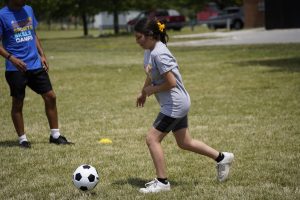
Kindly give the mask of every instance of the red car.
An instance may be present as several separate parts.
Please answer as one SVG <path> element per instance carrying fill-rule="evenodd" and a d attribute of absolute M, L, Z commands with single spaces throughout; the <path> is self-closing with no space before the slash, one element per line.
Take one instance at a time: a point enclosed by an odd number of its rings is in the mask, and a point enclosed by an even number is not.
<path fill-rule="evenodd" d="M 201 21 L 208 20 L 209 18 L 217 16 L 219 12 L 219 10 L 218 6 L 214 3 L 208 3 L 203 10 L 197 13 L 197 21 Z"/>
<path fill-rule="evenodd" d="M 174 10 L 168 10 L 158 9 L 160 10 L 149 11 L 145 11 L 141 12 L 138 16 L 131 20 L 127 22 L 128 30 L 131 31 L 132 31 L 134 26 L 137 22 L 139 20 L 143 18 L 151 18 L 155 17 L 167 24 L 166 25 L 167 29 L 180 30 L 185 26 L 186 21 L 185 16 L 181 15 L 178 11 Z"/>

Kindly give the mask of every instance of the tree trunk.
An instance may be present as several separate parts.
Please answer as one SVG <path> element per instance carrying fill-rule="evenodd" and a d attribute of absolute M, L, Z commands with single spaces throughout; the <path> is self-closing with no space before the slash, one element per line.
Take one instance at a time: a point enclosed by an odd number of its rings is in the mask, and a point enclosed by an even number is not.
<path fill-rule="evenodd" d="M 64 30 L 64 21 L 62 17 L 60 20 L 60 29 L 63 30 Z"/>
<path fill-rule="evenodd" d="M 82 12 L 82 14 L 81 15 L 83 24 L 84 36 L 88 36 L 88 26 L 86 12 Z"/>
<path fill-rule="evenodd" d="M 76 15 L 74 21 L 75 30 L 79 29 L 78 28 L 78 17 Z"/>
<path fill-rule="evenodd" d="M 113 16 L 114 20 L 113 18 L 114 28 L 114 32 L 116 35 L 119 34 L 119 24 L 118 15 L 118 11 L 115 10 L 113 13 Z"/>
<path fill-rule="evenodd" d="M 48 29 L 50 32 L 51 28 L 51 19 L 49 17 L 47 20 Z"/>

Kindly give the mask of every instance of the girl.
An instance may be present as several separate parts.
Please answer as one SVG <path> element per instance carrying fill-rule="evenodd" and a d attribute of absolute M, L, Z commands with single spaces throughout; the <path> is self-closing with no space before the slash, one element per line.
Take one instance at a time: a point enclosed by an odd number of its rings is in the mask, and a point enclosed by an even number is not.
<path fill-rule="evenodd" d="M 148 193 L 166 191 L 170 190 L 170 183 L 167 178 L 164 156 L 161 142 L 167 134 L 171 131 L 173 132 L 178 146 L 183 149 L 207 156 L 213 159 L 217 162 L 217 179 L 222 182 L 227 179 L 229 173 L 229 169 L 234 157 L 233 153 L 223 152 L 219 152 L 202 142 L 191 138 L 188 128 L 188 113 L 190 106 L 190 97 L 183 84 L 180 72 L 176 60 L 169 50 L 166 45 L 168 39 L 165 24 L 155 19 L 148 20 L 143 18 L 135 26 L 135 32 L 136 42 L 145 50 L 144 57 L 144 68 L 147 75 L 141 92 L 137 98 L 136 103 L 136 107 L 143 107 L 146 101 L 146 98 L 154 94 L 161 108 L 157 117 L 147 135 L 146 140 L 156 171 L 157 178 L 145 185 L 145 188 L 141 188 L 139 192 Z"/>

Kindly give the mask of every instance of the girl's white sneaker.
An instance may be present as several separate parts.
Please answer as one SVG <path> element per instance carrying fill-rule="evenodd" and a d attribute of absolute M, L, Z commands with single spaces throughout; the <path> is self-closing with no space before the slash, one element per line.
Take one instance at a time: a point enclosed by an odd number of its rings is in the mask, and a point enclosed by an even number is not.
<path fill-rule="evenodd" d="M 140 188 L 139 192 L 140 191 L 142 193 L 156 193 L 164 191 L 169 191 L 171 190 L 170 183 L 164 184 L 160 182 L 155 178 L 155 179 L 145 184 L 145 188 Z"/>
<path fill-rule="evenodd" d="M 230 169 L 230 167 L 234 159 L 234 155 L 233 153 L 223 152 L 222 152 L 224 156 L 223 160 L 218 163 L 217 164 L 216 169 L 217 167 L 217 180 L 221 182 L 225 181 L 228 177 Z"/>

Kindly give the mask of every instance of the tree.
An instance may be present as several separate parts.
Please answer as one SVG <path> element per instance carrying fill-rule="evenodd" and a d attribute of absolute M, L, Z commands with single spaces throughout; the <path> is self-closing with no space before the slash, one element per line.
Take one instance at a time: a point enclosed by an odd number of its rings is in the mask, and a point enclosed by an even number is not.
<path fill-rule="evenodd" d="M 30 3 L 31 5 L 34 9 L 35 15 L 40 19 L 42 19 L 46 20 L 48 25 L 49 25 L 49 30 L 51 25 L 51 20 L 59 20 L 65 17 L 66 17 L 72 13 L 73 1 L 74 0 L 66 0 L 62 1 L 58 0 L 41 0 L 37 1 L 31 1 Z"/>
<path fill-rule="evenodd" d="M 80 16 L 82 20 L 83 26 L 84 36 L 88 36 L 88 23 L 87 19 L 88 15 L 92 15 L 96 14 L 99 10 L 99 5 L 100 5 L 98 0 L 44 0 L 40 0 L 38 1 L 31 1 L 31 4 L 33 7 L 37 16 L 43 19 L 46 19 L 49 24 L 52 22 L 50 21 L 54 19 L 58 20 L 71 15 L 78 16 Z"/>
<path fill-rule="evenodd" d="M 119 13 L 123 11 L 127 11 L 130 7 L 129 6 L 129 1 L 127 0 L 108 0 L 106 1 L 102 1 L 101 5 L 97 5 L 102 8 L 100 9 L 103 11 L 107 11 L 113 14 L 113 22 L 114 32 L 115 34 L 119 34 L 119 23 L 118 19 Z"/>
<path fill-rule="evenodd" d="M 184 9 L 185 11 L 185 13 L 184 14 L 188 16 L 190 19 L 194 19 L 196 17 L 196 13 L 204 8 L 205 5 L 209 2 L 211 2 L 211 0 L 173 0 L 174 2 L 175 7 L 180 10 Z"/>
<path fill-rule="evenodd" d="M 0 8 L 4 7 L 5 5 L 5 1 L 0 1 Z"/>
<path fill-rule="evenodd" d="M 76 16 L 80 16 L 82 20 L 84 33 L 84 37 L 88 35 L 88 22 L 87 18 L 89 15 L 93 16 L 97 13 L 98 13 L 101 7 L 102 3 L 102 1 L 96 0 L 70 0 L 73 1 L 74 9 L 72 10 L 72 14 L 74 14 Z"/>
<path fill-rule="evenodd" d="M 244 1 L 240 0 L 215 0 L 215 1 L 219 6 L 222 10 L 224 7 L 230 6 L 234 6 L 234 5 L 238 6 L 242 5 L 242 2 Z"/>

